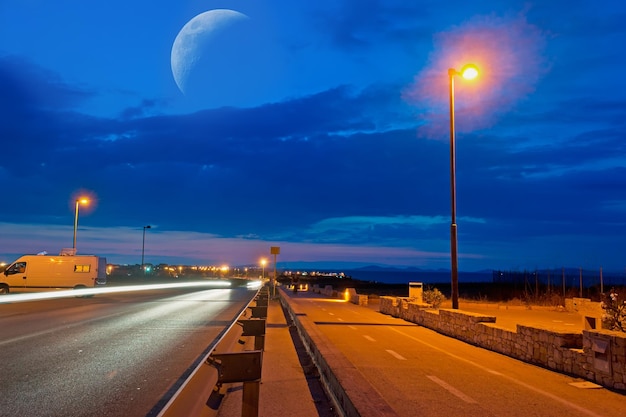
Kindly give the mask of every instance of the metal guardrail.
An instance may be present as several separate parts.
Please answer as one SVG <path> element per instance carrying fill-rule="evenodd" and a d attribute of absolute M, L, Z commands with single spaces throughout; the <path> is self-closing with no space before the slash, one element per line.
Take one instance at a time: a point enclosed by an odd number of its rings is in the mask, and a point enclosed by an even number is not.
<path fill-rule="evenodd" d="M 223 395 L 220 389 L 223 383 L 244 382 L 244 391 L 242 409 L 242 417 L 253 417 L 258 415 L 258 400 L 265 332 L 265 319 L 267 315 L 268 289 L 264 286 L 252 297 L 251 301 L 240 310 L 236 317 L 205 350 L 189 369 L 147 415 L 146 417 L 191 417 L 218 414 L 214 405 Z M 240 336 L 255 336 L 255 350 L 235 352 L 235 346 Z M 242 319 L 246 314 L 248 309 L 252 309 L 252 319 Z M 226 353 L 216 353 L 217 347 Z"/>

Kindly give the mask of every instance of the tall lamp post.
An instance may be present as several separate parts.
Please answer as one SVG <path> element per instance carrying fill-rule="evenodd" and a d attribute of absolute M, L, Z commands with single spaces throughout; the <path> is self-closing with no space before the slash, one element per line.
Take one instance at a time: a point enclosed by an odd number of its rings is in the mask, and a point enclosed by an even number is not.
<path fill-rule="evenodd" d="M 86 198 L 80 198 L 75 200 L 75 216 L 74 220 L 73 237 L 73 245 L 72 247 L 75 255 L 76 251 L 77 229 L 78 225 L 79 205 L 82 204 L 88 204 L 89 200 Z"/>
<path fill-rule="evenodd" d="M 451 67 L 448 71 L 449 79 L 450 113 L 450 160 L 451 194 L 451 226 L 450 230 L 451 248 L 451 287 L 452 309 L 459 309 L 458 300 L 459 295 L 458 284 L 458 246 L 457 235 L 456 212 L 456 168 L 455 145 L 455 115 L 454 92 L 454 76 L 459 75 L 466 79 L 474 79 L 478 74 L 478 69 L 475 65 L 469 64 L 463 67 L 460 72 Z"/>
<path fill-rule="evenodd" d="M 142 246 L 142 250 L 141 267 L 145 275 L 144 261 L 145 245 L 145 241 L 146 229 L 151 229 L 151 226 L 149 225 L 145 225 L 147 226 L 143 226 L 143 235 Z"/>

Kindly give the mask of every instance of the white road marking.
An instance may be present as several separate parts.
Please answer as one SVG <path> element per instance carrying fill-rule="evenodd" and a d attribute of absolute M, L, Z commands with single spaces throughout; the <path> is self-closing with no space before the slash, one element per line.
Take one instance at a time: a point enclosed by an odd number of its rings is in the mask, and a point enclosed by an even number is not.
<path fill-rule="evenodd" d="M 462 400 L 471 404 L 478 402 L 466 395 L 460 391 L 444 381 L 440 379 L 435 376 L 426 376 L 431 380 Z"/>
<path fill-rule="evenodd" d="M 370 336 L 366 335 L 363 335 L 363 337 L 369 341 L 373 342 L 377 341 L 375 339 Z"/>
<path fill-rule="evenodd" d="M 345 321 L 341 318 L 337 318 L 338 321 Z"/>
<path fill-rule="evenodd" d="M 568 384 L 570 385 L 578 388 L 587 389 L 600 389 L 604 388 L 600 385 L 587 381 L 582 381 L 578 382 L 572 382 Z"/>
<path fill-rule="evenodd" d="M 329 315 L 334 316 L 335 314 L 331 312 L 329 312 Z"/>
<path fill-rule="evenodd" d="M 400 360 L 406 360 L 406 358 L 405 358 L 399 354 L 392 350 L 386 350 L 387 352 L 396 358 Z"/>
<path fill-rule="evenodd" d="M 519 379 L 502 374 L 499 375 L 511 383 L 516 384 L 536 393 L 541 394 L 553 400 L 589 416 L 594 417 L 603 417 L 599 414 L 597 414 L 592 411 L 573 403 L 563 399 L 542 389 L 535 387 L 520 381 Z M 394 328 L 388 328 L 391 330 L 422 344 L 456 359 L 469 364 L 492 374 L 497 374 L 496 371 L 464 358 L 449 352 L 436 346 L 414 337 Z"/>
<path fill-rule="evenodd" d="M 357 330 L 358 329 L 354 326 L 350 325 L 348 327 L 353 330 Z"/>

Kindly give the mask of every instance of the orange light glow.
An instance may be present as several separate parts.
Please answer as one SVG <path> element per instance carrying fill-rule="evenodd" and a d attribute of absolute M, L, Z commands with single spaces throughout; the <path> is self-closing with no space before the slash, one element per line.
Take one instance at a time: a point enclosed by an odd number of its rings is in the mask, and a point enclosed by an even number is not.
<path fill-rule="evenodd" d="M 497 119 L 534 91 L 537 83 L 549 70 L 548 56 L 545 52 L 546 33 L 528 22 L 525 16 L 520 15 L 501 18 L 496 16 L 473 18 L 460 25 L 434 35 L 433 51 L 426 66 L 422 67 L 415 76 L 415 82 L 403 91 L 403 98 L 418 107 L 421 122 L 417 134 L 431 139 L 446 138 L 448 133 L 449 98 L 446 93 L 449 85 L 449 77 L 445 77 L 446 69 L 456 68 L 462 77 L 464 64 L 471 62 L 480 70 L 478 76 L 469 83 L 464 78 L 455 84 L 455 93 L 459 98 L 456 110 L 460 123 L 456 127 L 458 133 L 465 133 L 493 126 Z"/>
<path fill-rule="evenodd" d="M 81 214 L 90 214 L 97 208 L 98 204 L 98 200 L 97 195 L 93 191 L 85 189 L 81 189 L 71 194 L 71 198 L 68 202 L 68 206 L 71 208 L 74 213 L 76 209 L 79 205 Z"/>
<path fill-rule="evenodd" d="M 466 79 L 471 80 L 477 77 L 479 73 L 478 69 L 475 65 L 471 64 L 467 64 L 462 68 L 461 73 L 462 77 Z"/>

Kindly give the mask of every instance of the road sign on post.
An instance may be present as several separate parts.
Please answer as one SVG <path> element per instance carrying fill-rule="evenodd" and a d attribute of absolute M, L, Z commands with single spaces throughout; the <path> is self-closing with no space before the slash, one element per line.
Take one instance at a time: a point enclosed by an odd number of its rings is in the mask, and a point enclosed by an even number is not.
<path fill-rule="evenodd" d="M 275 256 L 274 257 L 274 266 L 273 287 L 273 293 L 272 298 L 275 298 L 276 294 L 277 271 L 277 255 L 280 254 L 280 247 L 274 246 L 270 248 L 270 253 Z"/>

